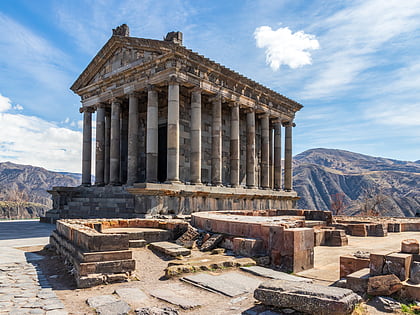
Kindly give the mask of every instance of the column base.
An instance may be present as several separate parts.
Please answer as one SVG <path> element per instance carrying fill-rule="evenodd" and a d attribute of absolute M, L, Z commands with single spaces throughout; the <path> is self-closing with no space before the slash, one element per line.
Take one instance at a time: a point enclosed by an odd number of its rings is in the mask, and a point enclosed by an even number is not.
<path fill-rule="evenodd" d="M 99 183 L 95 183 L 96 188 L 97 187 L 101 187 L 105 186 L 105 183 L 103 182 Z"/>
<path fill-rule="evenodd" d="M 257 186 L 246 186 L 247 189 L 257 189 Z"/>
<path fill-rule="evenodd" d="M 88 187 L 92 186 L 91 183 L 82 183 L 81 186 L 84 187 Z"/>
<path fill-rule="evenodd" d="M 181 181 L 179 180 L 167 180 L 163 183 L 166 184 L 181 184 Z"/>
<path fill-rule="evenodd" d="M 113 186 L 121 186 L 123 185 L 119 182 L 112 182 L 108 185 Z"/>
<path fill-rule="evenodd" d="M 202 186 L 204 184 L 200 181 L 196 182 L 191 182 L 192 185 L 198 185 Z"/>

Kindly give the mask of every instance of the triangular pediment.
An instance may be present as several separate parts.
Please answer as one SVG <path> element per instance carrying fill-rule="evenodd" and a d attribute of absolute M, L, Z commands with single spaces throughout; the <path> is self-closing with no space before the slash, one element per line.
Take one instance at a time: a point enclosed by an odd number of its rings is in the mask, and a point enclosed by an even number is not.
<path fill-rule="evenodd" d="M 71 89 L 75 92 L 85 87 L 110 77 L 130 68 L 149 62 L 171 51 L 166 47 L 158 47 L 161 45 L 156 45 L 156 41 L 147 40 L 141 41 L 136 38 L 119 38 L 112 37 L 104 46 L 93 59 L 72 86 Z"/>

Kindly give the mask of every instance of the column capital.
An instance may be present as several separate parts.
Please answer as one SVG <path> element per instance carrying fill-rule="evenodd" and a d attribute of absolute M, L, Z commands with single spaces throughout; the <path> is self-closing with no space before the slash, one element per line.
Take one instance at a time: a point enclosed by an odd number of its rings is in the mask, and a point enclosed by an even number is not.
<path fill-rule="evenodd" d="M 271 118 L 271 123 L 276 124 L 280 123 L 281 124 L 282 122 L 281 117 L 273 117 L 275 118 Z"/>
<path fill-rule="evenodd" d="M 122 104 L 122 100 L 120 98 L 114 97 L 110 99 L 109 102 L 110 104 L 114 104 L 112 103 L 120 105 Z"/>
<path fill-rule="evenodd" d="M 153 84 L 147 84 L 147 91 L 156 91 L 156 86 Z"/>
<path fill-rule="evenodd" d="M 282 125 L 285 127 L 294 127 L 297 125 L 292 121 L 282 121 Z"/>
<path fill-rule="evenodd" d="M 248 114 L 249 113 L 255 113 L 255 109 L 250 107 L 246 107 L 248 108 L 244 108 L 244 113 Z"/>
<path fill-rule="evenodd" d="M 95 107 L 86 107 L 82 106 L 84 107 L 80 107 L 79 110 L 80 113 L 94 113 L 96 109 Z"/>
<path fill-rule="evenodd" d="M 101 102 L 99 103 L 98 103 L 95 105 L 94 106 L 96 110 L 100 108 L 104 108 L 104 110 L 107 106 L 107 104 L 102 102 Z"/>
<path fill-rule="evenodd" d="M 137 98 L 141 96 L 139 95 L 142 94 L 138 91 L 133 91 L 129 93 L 128 94 L 129 98 L 130 96 L 137 97 Z"/>
<path fill-rule="evenodd" d="M 209 101 L 212 102 L 222 101 L 222 96 L 220 92 L 216 94 L 209 97 Z"/>
<path fill-rule="evenodd" d="M 264 113 L 260 114 L 257 116 L 259 119 L 266 118 L 270 118 L 270 114 L 268 113 Z"/>
<path fill-rule="evenodd" d="M 172 85 L 174 84 L 178 84 L 180 83 L 179 76 L 176 74 L 170 74 L 168 78 L 168 84 Z"/>
<path fill-rule="evenodd" d="M 200 87 L 196 86 L 191 89 L 191 93 L 197 92 L 202 93 L 203 89 Z"/>
<path fill-rule="evenodd" d="M 228 100 L 226 103 L 227 106 L 230 107 L 240 107 L 240 102 L 232 100 Z"/>

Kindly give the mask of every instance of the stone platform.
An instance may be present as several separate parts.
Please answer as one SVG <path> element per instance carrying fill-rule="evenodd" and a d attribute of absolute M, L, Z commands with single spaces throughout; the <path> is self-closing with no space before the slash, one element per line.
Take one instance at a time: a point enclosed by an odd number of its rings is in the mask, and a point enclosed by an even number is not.
<path fill-rule="evenodd" d="M 292 209 L 295 202 L 298 198 L 296 192 L 292 191 L 288 192 L 284 191 L 224 187 L 200 185 L 137 183 L 132 186 L 53 187 L 49 192 L 52 196 L 53 202 L 53 209 L 48 212 L 44 220 L 50 222 L 64 218 L 128 218 L 145 217 L 149 215 L 166 214 L 188 214 L 199 211 L 230 210 L 238 210 L 253 209 L 257 210 L 272 209 Z"/>

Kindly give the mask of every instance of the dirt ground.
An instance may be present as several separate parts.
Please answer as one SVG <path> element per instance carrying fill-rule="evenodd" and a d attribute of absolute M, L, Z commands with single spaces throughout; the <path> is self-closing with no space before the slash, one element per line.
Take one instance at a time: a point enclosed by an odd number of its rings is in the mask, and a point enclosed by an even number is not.
<path fill-rule="evenodd" d="M 170 307 L 178 310 L 179 314 L 216 315 L 220 314 L 227 315 L 241 314 L 243 311 L 254 308 L 257 305 L 252 292 L 240 296 L 240 298 L 233 298 L 205 290 L 183 282 L 177 278 L 165 279 L 164 274 L 164 270 L 172 259 L 154 252 L 146 248 L 134 249 L 133 256 L 136 261 L 136 269 L 133 275 L 133 280 L 128 282 L 103 285 L 85 289 L 77 289 L 74 279 L 63 266 L 63 263 L 55 253 L 45 250 L 40 246 L 24 247 L 19 249 L 29 252 L 33 252 L 44 256 L 47 258 L 40 261 L 40 268 L 49 281 L 54 291 L 64 304 L 69 314 L 97 314 L 87 305 L 86 300 L 90 297 L 101 295 L 113 294 L 116 288 L 123 287 L 138 288 L 148 295 L 148 299 L 136 305 L 131 305 L 134 313 L 134 309 L 142 307 Z M 168 286 L 174 287 L 178 290 L 186 289 L 191 295 L 192 299 L 201 303 L 200 307 L 188 310 L 184 310 L 179 307 L 155 298 L 148 294 L 150 290 Z M 243 273 L 250 277 L 257 277 L 233 268 L 229 268 L 219 272 L 227 272 L 233 270 Z M 208 272 L 214 274 L 218 272 Z"/>

